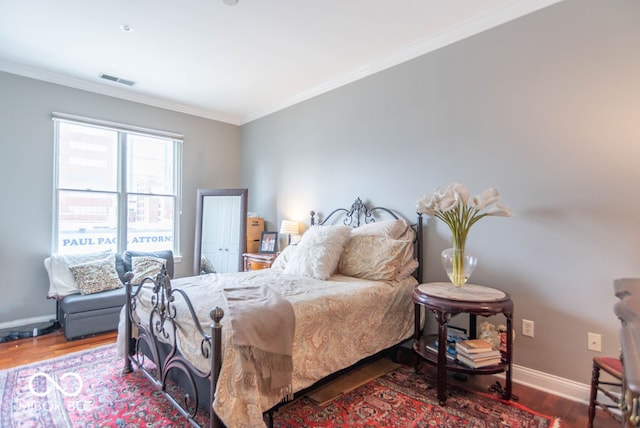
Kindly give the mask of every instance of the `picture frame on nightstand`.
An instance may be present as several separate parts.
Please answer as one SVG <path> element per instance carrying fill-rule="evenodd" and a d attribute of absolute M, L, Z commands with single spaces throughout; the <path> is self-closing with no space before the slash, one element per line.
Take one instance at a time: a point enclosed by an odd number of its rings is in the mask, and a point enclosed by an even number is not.
<path fill-rule="evenodd" d="M 275 254 L 277 251 L 278 236 L 278 232 L 268 232 L 262 231 L 259 248 L 259 253 L 271 254 Z"/>

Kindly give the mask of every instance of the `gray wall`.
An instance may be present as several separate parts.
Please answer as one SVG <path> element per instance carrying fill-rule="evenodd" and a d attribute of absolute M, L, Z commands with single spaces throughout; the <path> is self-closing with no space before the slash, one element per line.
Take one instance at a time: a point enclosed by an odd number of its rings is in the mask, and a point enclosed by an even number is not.
<path fill-rule="evenodd" d="M 10 323 L 15 320 L 40 317 L 55 314 L 55 303 L 47 299 L 48 281 L 43 262 L 51 251 L 52 231 L 53 161 L 53 128 L 51 113 L 56 111 L 184 134 L 183 157 L 183 208 L 180 222 L 182 262 L 176 265 L 176 276 L 192 275 L 195 222 L 196 189 L 237 187 L 239 180 L 239 127 L 211 120 L 196 117 L 0 72 L 0 181 L 2 188 L 2 208 L 0 212 L 0 271 L 2 275 L 0 307 L 0 323 Z"/>
<path fill-rule="evenodd" d="M 587 331 L 603 334 L 603 354 L 619 355 L 618 322 L 612 308 L 616 300 L 611 289 L 614 277 L 640 276 L 640 119 L 640 3 L 636 0 L 568 0 L 245 125 L 241 126 L 242 182 L 252 193 L 250 209 L 264 216 L 270 230 L 276 230 L 281 219 L 307 220 L 307 212 L 349 205 L 357 195 L 375 204 L 395 207 L 413 219 L 416 198 L 454 180 L 468 185 L 473 193 L 494 185 L 516 217 L 483 219 L 472 228 L 467 249 L 479 256 L 479 266 L 470 280 L 509 291 L 515 302 L 515 364 L 587 384 L 593 352 L 587 350 Z M 449 232 L 441 222 L 431 220 L 428 225 L 425 259 L 425 281 L 447 280 L 438 257 L 449 244 Z M 535 338 L 520 335 L 521 318 L 535 321 Z"/>

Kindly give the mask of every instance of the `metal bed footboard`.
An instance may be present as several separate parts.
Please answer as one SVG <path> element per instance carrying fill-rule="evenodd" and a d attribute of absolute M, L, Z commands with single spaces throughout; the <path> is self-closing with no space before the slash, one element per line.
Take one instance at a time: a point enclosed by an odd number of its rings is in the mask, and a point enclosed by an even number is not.
<path fill-rule="evenodd" d="M 139 286 L 132 286 L 131 281 L 133 274 L 129 272 L 125 277 L 126 296 L 125 355 L 123 373 L 132 373 L 134 364 L 193 426 L 202 426 L 195 420 L 199 410 L 198 404 L 205 402 L 209 412 L 208 427 L 221 427 L 222 423 L 213 410 L 213 403 L 215 396 L 215 390 L 222 362 L 221 342 L 222 338 L 222 330 L 221 321 L 224 315 L 223 309 L 217 307 L 212 309 L 209 314 L 212 322 L 207 333 L 198 320 L 188 296 L 181 289 L 172 289 L 170 280 L 165 268 L 154 278 L 145 278 Z M 176 320 L 177 308 L 175 304 L 176 299 L 183 299 L 190 313 L 194 325 L 202 337 L 200 348 L 203 357 L 210 361 L 210 370 L 206 374 L 193 366 L 178 350 L 176 335 L 177 327 Z M 147 324 L 143 323 L 136 314 L 136 307 L 140 298 L 140 292 L 147 285 L 153 285 L 151 300 L 152 307 Z M 180 384 L 186 392 L 179 400 L 173 396 L 167 388 L 169 381 L 180 378 Z M 201 396 L 207 393 L 197 387 L 203 383 L 197 379 L 203 379 L 208 385 L 208 399 L 204 401 Z M 146 357 L 155 365 L 155 370 L 151 371 L 144 366 Z M 132 336 L 134 325 L 137 330 L 136 338 Z"/>

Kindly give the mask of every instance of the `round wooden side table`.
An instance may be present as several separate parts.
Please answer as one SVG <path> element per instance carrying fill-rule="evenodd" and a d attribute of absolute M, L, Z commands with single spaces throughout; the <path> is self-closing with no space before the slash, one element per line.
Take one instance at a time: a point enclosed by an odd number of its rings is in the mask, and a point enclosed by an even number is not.
<path fill-rule="evenodd" d="M 503 399 L 511 400 L 512 390 L 511 376 L 513 333 L 512 329 L 513 311 L 513 302 L 507 293 L 494 288 L 472 284 L 467 284 L 460 288 L 454 287 L 451 283 L 437 282 L 417 285 L 413 292 L 413 298 L 415 305 L 415 331 L 413 348 L 419 358 L 416 369 L 419 370 L 420 362 L 424 361 L 437 367 L 437 396 L 441 405 L 446 405 L 446 382 L 447 370 L 470 374 L 492 374 L 505 372 L 505 387 L 503 393 Z M 431 344 L 437 339 L 439 344 L 446 344 L 448 337 L 448 324 L 451 317 L 463 313 L 469 314 L 469 338 L 476 338 L 476 316 L 490 316 L 502 313 L 506 319 L 506 348 L 502 354 L 500 363 L 492 366 L 476 368 L 469 367 L 456 361 L 447 361 L 447 346 L 438 346 L 437 354 L 427 349 L 427 345 Z M 438 335 L 423 335 L 420 323 L 422 306 L 434 313 L 438 326 Z"/>

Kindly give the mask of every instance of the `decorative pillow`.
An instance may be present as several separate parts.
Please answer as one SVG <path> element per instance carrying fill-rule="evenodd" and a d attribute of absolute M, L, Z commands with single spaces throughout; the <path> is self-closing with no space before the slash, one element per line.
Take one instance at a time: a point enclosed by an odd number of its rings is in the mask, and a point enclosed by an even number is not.
<path fill-rule="evenodd" d="M 167 270 L 168 275 L 173 279 L 174 271 L 174 265 L 173 254 L 172 250 L 144 251 L 138 251 L 128 250 L 123 253 L 122 257 L 123 261 L 123 268 L 124 272 L 133 272 L 132 259 L 134 257 L 155 257 L 166 260 L 165 266 Z"/>
<path fill-rule="evenodd" d="M 418 260 L 412 257 L 408 261 L 400 266 L 397 273 L 395 280 L 400 281 L 409 278 L 413 273 L 419 266 Z"/>
<path fill-rule="evenodd" d="M 352 236 L 375 236 L 393 239 L 399 239 L 406 233 L 407 229 L 412 229 L 404 220 L 396 219 L 398 220 L 389 220 L 379 221 L 362 225 L 360 227 L 354 228 L 351 232 Z"/>
<path fill-rule="evenodd" d="M 115 268 L 115 254 L 103 259 L 70 266 L 69 268 L 78 287 L 82 295 L 86 295 L 104 291 L 124 287 Z"/>
<path fill-rule="evenodd" d="M 201 273 L 207 273 L 205 274 L 212 273 L 216 273 L 215 267 L 211 261 L 205 256 L 201 256 Z"/>
<path fill-rule="evenodd" d="M 288 263 L 291 256 L 297 249 L 297 245 L 289 245 L 284 248 L 282 252 L 278 255 L 272 264 L 271 269 L 279 270 L 284 271 Z"/>
<path fill-rule="evenodd" d="M 416 239 L 416 232 L 413 227 L 407 223 L 405 223 L 405 229 L 403 233 L 402 233 L 396 238 L 394 239 L 409 241 L 414 242 Z"/>
<path fill-rule="evenodd" d="M 150 277 L 154 280 L 166 263 L 165 259 L 154 257 L 132 257 L 132 271 L 134 276 L 130 284 L 140 284 L 145 278 Z"/>
<path fill-rule="evenodd" d="M 405 252 L 413 247 L 411 241 L 403 241 L 374 236 L 353 236 L 346 246 L 338 265 L 338 272 L 342 274 L 365 279 L 373 280 L 390 281 L 395 279 L 401 267 Z"/>
<path fill-rule="evenodd" d="M 295 251 L 293 251 L 283 273 L 290 274 L 307 276 L 326 281 L 336 270 L 339 261 L 345 246 L 349 239 L 352 227 L 346 226 L 322 226 L 316 225 L 310 227 L 302 237 Z"/>
<path fill-rule="evenodd" d="M 396 278 L 396 280 L 403 280 L 412 275 L 414 271 L 418 268 L 419 264 L 418 260 L 414 258 L 414 245 L 416 241 L 416 232 L 409 224 L 405 223 L 407 229 L 396 239 L 403 241 L 408 241 L 412 244 L 404 248 L 404 252 Z"/>
<path fill-rule="evenodd" d="M 65 255 L 53 254 L 45 260 L 44 264 L 49 277 L 50 286 L 49 287 L 48 297 L 53 298 L 60 299 L 67 295 L 80 293 L 80 291 L 68 266 L 104 259 L 113 253 L 109 250 L 100 252 L 70 255 Z"/>

